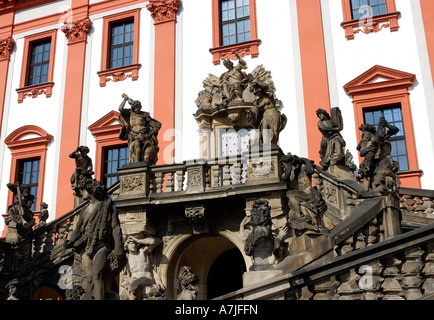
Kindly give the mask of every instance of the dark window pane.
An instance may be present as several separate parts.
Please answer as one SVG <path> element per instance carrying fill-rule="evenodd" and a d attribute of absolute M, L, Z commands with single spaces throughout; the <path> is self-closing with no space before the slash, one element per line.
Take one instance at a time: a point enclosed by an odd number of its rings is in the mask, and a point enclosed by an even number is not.
<path fill-rule="evenodd" d="M 359 19 L 362 17 L 375 16 L 388 13 L 387 7 L 386 0 L 351 0 L 352 18 L 355 19 Z"/>
<path fill-rule="evenodd" d="M 250 40 L 250 28 L 249 5 L 249 0 L 222 0 L 221 3 L 221 31 L 222 41 L 221 45 L 227 45 L 234 44 Z"/>
<path fill-rule="evenodd" d="M 30 188 L 31 193 L 35 198 L 33 205 L 30 209 L 35 212 L 36 208 L 36 202 L 38 190 L 39 177 L 40 163 L 40 159 L 32 159 L 30 160 L 24 160 L 19 162 L 19 175 L 18 180 L 22 186 L 26 186 Z"/>
<path fill-rule="evenodd" d="M 383 112 L 386 121 L 390 124 L 398 128 L 399 132 L 390 138 L 392 148 L 391 153 L 393 160 L 399 162 L 399 170 L 409 170 L 407 153 L 404 129 L 401 110 L 400 106 L 392 106 L 374 110 L 370 109 L 364 111 L 364 119 L 365 123 L 372 124 L 378 127 L 378 123 Z"/>
<path fill-rule="evenodd" d="M 134 20 L 127 20 L 116 24 L 112 24 L 111 31 L 110 58 L 110 68 L 116 68 L 125 66 L 133 64 L 133 43 L 134 39 L 133 35 L 134 25 Z"/>
<path fill-rule="evenodd" d="M 27 81 L 27 85 L 34 85 L 46 82 L 48 81 L 48 71 L 50 59 L 51 39 L 47 39 L 41 41 L 35 42 L 31 44 L 30 60 L 28 77 Z"/>
<path fill-rule="evenodd" d="M 129 147 L 116 147 L 114 148 L 105 149 L 104 154 L 105 159 L 104 174 L 104 182 L 107 188 L 109 187 L 119 179 L 117 172 L 118 168 L 130 162 L 129 161 Z"/>

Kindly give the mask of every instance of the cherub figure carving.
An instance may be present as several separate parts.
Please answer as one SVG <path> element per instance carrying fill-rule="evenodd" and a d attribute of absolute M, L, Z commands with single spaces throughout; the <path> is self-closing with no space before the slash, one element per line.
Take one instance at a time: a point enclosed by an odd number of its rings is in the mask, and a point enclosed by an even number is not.
<path fill-rule="evenodd" d="M 77 184 L 81 176 L 91 178 L 94 173 L 93 170 L 93 166 L 92 159 L 88 155 L 90 149 L 86 146 L 78 146 L 74 151 L 69 154 L 69 157 L 75 160 L 76 168 L 70 179 L 71 187 L 75 192 L 78 197 L 77 191 L 78 192 Z"/>

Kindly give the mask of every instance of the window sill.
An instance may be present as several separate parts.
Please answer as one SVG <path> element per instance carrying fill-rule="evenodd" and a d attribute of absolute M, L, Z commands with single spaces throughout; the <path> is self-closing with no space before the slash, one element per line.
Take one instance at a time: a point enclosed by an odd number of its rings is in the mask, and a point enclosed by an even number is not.
<path fill-rule="evenodd" d="M 415 169 L 417 170 L 413 170 L 399 171 L 397 173 L 401 181 L 401 187 L 414 188 L 420 189 L 421 187 L 421 178 L 424 172 L 420 169 Z"/>
<path fill-rule="evenodd" d="M 102 87 L 105 87 L 107 82 L 112 81 L 114 82 L 123 81 L 128 78 L 131 78 L 133 82 L 138 79 L 139 75 L 139 69 L 141 68 L 141 64 L 133 64 L 128 66 L 110 69 L 105 70 L 97 72 L 100 80 L 98 84 Z"/>
<path fill-rule="evenodd" d="M 16 89 L 16 90 L 18 94 L 18 102 L 21 103 L 23 102 L 24 98 L 29 97 L 35 98 L 44 93 L 47 98 L 51 97 L 52 93 L 52 89 L 54 85 L 54 82 L 47 82 L 45 83 L 29 86 L 24 87 Z"/>
<path fill-rule="evenodd" d="M 349 40 L 354 40 L 355 34 L 361 32 L 365 34 L 375 33 L 380 31 L 384 28 L 389 28 L 391 32 L 398 31 L 399 28 L 398 19 L 402 14 L 398 11 L 393 12 L 364 19 L 362 19 L 347 21 L 341 23 L 341 27 L 345 29 L 345 37 Z M 367 21 L 367 23 L 364 22 Z"/>
<path fill-rule="evenodd" d="M 253 59 L 254 58 L 258 57 L 259 53 L 259 45 L 261 44 L 261 40 L 257 39 L 256 40 L 252 40 L 227 46 L 223 46 L 212 48 L 209 50 L 213 56 L 213 61 L 214 65 L 220 64 L 220 61 L 226 59 L 236 59 L 235 52 L 236 52 L 242 57 L 247 55 L 251 55 Z"/>

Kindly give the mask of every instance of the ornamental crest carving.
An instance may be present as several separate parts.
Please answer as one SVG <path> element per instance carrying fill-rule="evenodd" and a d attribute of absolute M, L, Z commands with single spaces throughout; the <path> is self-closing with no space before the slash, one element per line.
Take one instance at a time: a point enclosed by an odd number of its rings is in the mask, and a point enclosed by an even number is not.
<path fill-rule="evenodd" d="M 144 177 L 142 176 L 131 176 L 127 177 L 124 177 L 122 181 L 123 182 L 122 187 L 122 191 L 127 193 L 130 192 L 144 192 L 145 190 Z"/>

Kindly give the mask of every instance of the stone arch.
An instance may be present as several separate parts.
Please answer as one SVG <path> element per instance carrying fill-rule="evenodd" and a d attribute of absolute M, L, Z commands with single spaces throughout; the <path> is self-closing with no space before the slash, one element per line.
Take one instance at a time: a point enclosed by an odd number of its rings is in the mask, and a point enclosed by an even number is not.
<path fill-rule="evenodd" d="M 177 275 L 180 268 L 184 265 L 189 265 L 193 268 L 193 272 L 199 277 L 199 287 L 198 300 L 202 300 L 207 299 L 206 288 L 206 283 L 209 271 L 213 263 L 221 254 L 230 249 L 236 248 L 242 256 L 247 270 L 252 263 L 251 258 L 244 254 L 244 242 L 240 237 L 238 233 L 226 230 L 216 230 L 215 235 L 210 235 L 206 234 L 200 235 L 185 234 L 177 236 L 168 243 L 163 250 L 161 262 L 158 271 L 167 289 L 166 294 L 168 299 L 175 299 L 179 290 Z"/>

